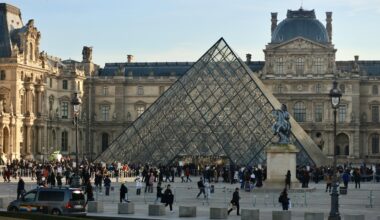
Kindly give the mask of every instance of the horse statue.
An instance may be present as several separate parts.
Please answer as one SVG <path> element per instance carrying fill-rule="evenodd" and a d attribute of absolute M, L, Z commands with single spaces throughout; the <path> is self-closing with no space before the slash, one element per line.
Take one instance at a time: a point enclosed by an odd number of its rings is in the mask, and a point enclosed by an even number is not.
<path fill-rule="evenodd" d="M 276 118 L 276 122 L 273 124 L 272 129 L 274 133 L 274 135 L 278 135 L 279 139 L 278 143 L 281 144 L 288 144 L 290 143 L 291 125 L 289 121 L 290 117 L 289 112 L 288 114 L 287 108 L 285 104 L 282 104 L 281 109 L 276 110 L 272 111 Z"/>

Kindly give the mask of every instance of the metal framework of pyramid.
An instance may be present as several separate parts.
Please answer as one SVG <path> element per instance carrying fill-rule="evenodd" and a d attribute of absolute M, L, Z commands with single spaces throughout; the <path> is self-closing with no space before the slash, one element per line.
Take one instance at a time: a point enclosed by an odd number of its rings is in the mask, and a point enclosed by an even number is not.
<path fill-rule="evenodd" d="M 148 108 L 144 113 L 122 132 L 95 161 L 110 163 L 115 161 L 133 163 L 169 164 L 180 157 L 188 155 L 195 156 L 212 156 L 225 157 L 234 163 L 244 165 L 263 164 L 266 160 L 265 147 L 276 139 L 271 128 L 275 120 L 273 110 L 279 108 L 280 104 L 245 64 L 232 50 L 222 37 L 181 77 Z M 292 141 L 301 150 L 297 155 L 297 164 L 318 164 L 309 154 L 318 154 L 305 135 L 297 138 L 294 130 L 301 127 L 291 118 L 292 127 Z M 304 132 L 302 128 L 297 133 Z M 324 157 L 319 154 L 317 158 Z"/>

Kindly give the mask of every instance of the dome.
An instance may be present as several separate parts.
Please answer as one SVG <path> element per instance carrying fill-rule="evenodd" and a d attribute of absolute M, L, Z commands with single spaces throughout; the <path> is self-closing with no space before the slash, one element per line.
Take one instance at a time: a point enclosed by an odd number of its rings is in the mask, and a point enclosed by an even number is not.
<path fill-rule="evenodd" d="M 329 43 L 327 31 L 323 24 L 318 20 L 316 18 L 314 10 L 309 11 L 301 9 L 296 11 L 288 10 L 287 14 L 287 18 L 278 24 L 278 25 L 275 29 L 272 34 L 272 38 L 271 43 L 282 43 L 297 37 L 302 37 L 320 43 L 325 44 Z"/>

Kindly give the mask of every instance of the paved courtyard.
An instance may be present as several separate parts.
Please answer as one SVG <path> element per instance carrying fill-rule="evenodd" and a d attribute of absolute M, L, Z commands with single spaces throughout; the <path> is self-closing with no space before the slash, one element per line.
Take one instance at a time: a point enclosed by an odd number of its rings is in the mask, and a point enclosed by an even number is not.
<path fill-rule="evenodd" d="M 121 217 L 126 218 L 130 217 L 142 219 L 178 219 L 178 207 L 181 205 L 188 205 L 197 206 L 197 218 L 185 218 L 188 219 L 209 219 L 209 207 L 227 207 L 231 199 L 234 188 L 239 186 L 238 184 L 230 185 L 232 184 L 218 183 L 214 184 L 216 192 L 211 194 L 209 199 L 204 199 L 202 194 L 198 200 L 196 197 L 198 190 L 195 183 L 200 179 L 193 177 L 191 183 L 180 183 L 178 177 L 175 183 L 170 183 L 174 194 L 175 194 L 174 213 L 169 212 L 169 207 L 166 211 L 166 216 L 158 218 L 152 218 L 148 216 L 148 204 L 154 203 L 156 192 L 156 187 L 153 193 L 144 193 L 144 188 L 140 196 L 136 195 L 135 184 L 132 179 L 126 179 L 128 188 L 128 192 L 129 199 L 135 203 L 135 214 L 131 215 L 117 215 L 117 204 L 119 200 L 120 179 L 118 184 L 115 179 L 112 179 L 113 192 L 111 189 L 110 196 L 104 196 L 104 190 L 101 192 L 95 192 L 95 200 L 104 202 L 104 213 L 95 214 L 91 213 L 87 215 Z M 340 195 L 340 210 L 343 220 L 345 214 L 364 214 L 367 220 L 376 220 L 380 213 L 380 183 L 374 183 L 362 183 L 361 189 L 355 189 L 354 184 L 350 183 L 349 186 L 348 195 Z M 289 196 L 292 202 L 292 219 L 302 220 L 305 212 L 323 212 L 327 218 L 330 208 L 330 195 L 324 191 L 325 184 L 323 182 L 318 184 L 310 183 L 310 190 L 305 191 L 297 189 L 290 191 Z M 241 208 L 260 209 L 260 219 L 272 219 L 271 214 L 272 210 L 282 210 L 278 201 L 279 191 L 262 188 L 256 189 L 251 192 L 240 191 L 241 201 L 240 199 Z M 0 197 L 16 197 L 16 190 L 17 182 L 13 178 L 11 183 L 0 183 Z M 25 178 L 27 190 L 35 187 L 35 183 L 27 178 Z M 234 210 L 229 217 L 229 219 L 240 219 Z M 170 184 L 164 182 L 163 186 Z"/>

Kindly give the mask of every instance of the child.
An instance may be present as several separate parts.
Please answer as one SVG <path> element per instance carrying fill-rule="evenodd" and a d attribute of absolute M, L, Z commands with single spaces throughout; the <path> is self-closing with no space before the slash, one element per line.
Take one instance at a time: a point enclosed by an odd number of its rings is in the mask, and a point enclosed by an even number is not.
<path fill-rule="evenodd" d="M 140 195 L 141 194 L 141 190 L 142 186 L 141 177 L 138 176 L 135 180 L 136 184 L 136 195 Z"/>

